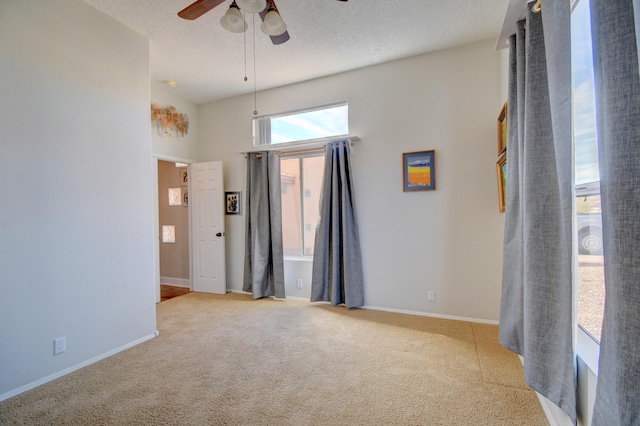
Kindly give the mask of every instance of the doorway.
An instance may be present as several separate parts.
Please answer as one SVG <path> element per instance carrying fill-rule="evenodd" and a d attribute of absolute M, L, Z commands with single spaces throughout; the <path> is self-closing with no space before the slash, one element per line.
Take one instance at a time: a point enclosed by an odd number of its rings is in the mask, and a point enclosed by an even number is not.
<path fill-rule="evenodd" d="M 193 291 L 222 294 L 226 294 L 224 195 L 223 166 L 221 161 L 198 163 L 172 158 L 153 157 L 154 205 L 154 225 L 155 233 L 154 246 L 156 297 L 156 303 L 161 302 L 161 283 L 186 288 Z"/>
<path fill-rule="evenodd" d="M 156 217 L 154 221 L 156 230 L 156 302 L 185 293 L 191 290 L 190 268 L 190 242 L 187 164 L 166 159 L 154 158 L 156 165 L 155 181 L 157 190 L 155 193 Z"/>
<path fill-rule="evenodd" d="M 190 289 L 184 287 L 161 284 L 160 288 L 161 296 L 161 302 L 168 300 L 172 298 L 181 296 L 189 293 Z"/>

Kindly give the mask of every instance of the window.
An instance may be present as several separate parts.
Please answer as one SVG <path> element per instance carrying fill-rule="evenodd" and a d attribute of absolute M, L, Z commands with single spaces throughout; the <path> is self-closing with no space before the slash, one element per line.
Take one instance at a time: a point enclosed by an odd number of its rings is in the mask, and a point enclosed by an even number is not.
<path fill-rule="evenodd" d="M 254 146 L 280 144 L 294 142 L 307 141 L 348 135 L 349 131 L 348 122 L 348 105 L 346 101 L 340 103 L 291 112 L 255 118 L 253 122 L 253 128 Z"/>
<path fill-rule="evenodd" d="M 597 134 L 596 129 L 594 76 L 592 54 L 589 1 L 581 0 L 576 6 L 571 16 L 573 113 L 576 197 L 575 210 L 576 233 L 578 252 L 577 291 L 578 305 L 578 325 L 596 340 L 600 339 L 605 297 L 602 232 L 602 220 L 601 216 Z"/>
<path fill-rule="evenodd" d="M 315 236 L 319 213 L 319 202 L 322 183 L 324 164 L 324 155 L 315 154 L 310 156 L 286 157 L 281 158 L 281 192 L 283 232 L 283 251 L 285 256 L 293 256 L 300 257 L 313 255 Z"/>
<path fill-rule="evenodd" d="M 278 145 L 270 149 L 277 149 L 280 158 L 281 176 L 281 191 L 283 238 L 283 251 L 285 256 L 302 258 L 313 256 L 315 237 L 319 216 L 319 205 L 324 169 L 324 151 L 316 148 L 321 147 L 323 141 L 347 137 L 349 133 L 348 104 L 347 101 L 295 111 L 254 118 L 253 123 L 254 146 Z M 310 149 L 298 150 L 300 146 L 305 144 Z M 296 151 L 287 152 L 292 146 Z"/>

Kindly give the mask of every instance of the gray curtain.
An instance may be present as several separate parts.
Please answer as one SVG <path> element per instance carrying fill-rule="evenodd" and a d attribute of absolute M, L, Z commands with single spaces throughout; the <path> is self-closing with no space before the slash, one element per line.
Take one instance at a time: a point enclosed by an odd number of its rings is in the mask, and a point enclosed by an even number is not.
<path fill-rule="evenodd" d="M 640 0 L 633 0 L 634 19 L 635 33 L 636 40 L 637 58 L 640 58 Z"/>
<path fill-rule="evenodd" d="M 271 119 L 267 118 L 258 119 L 258 128 L 257 135 L 258 139 L 257 141 L 257 145 L 267 145 L 271 144 Z"/>
<path fill-rule="evenodd" d="M 576 381 L 573 346 L 572 307 L 572 169 L 570 38 L 570 1 L 544 1 L 541 14 L 532 12 L 530 2 L 526 22 L 518 22 L 518 31 L 510 40 L 510 70 L 508 104 L 507 190 L 506 195 L 502 294 L 499 339 L 502 346 L 524 356 L 524 375 L 528 385 L 555 403 L 576 422 Z"/>
<path fill-rule="evenodd" d="M 593 425 L 640 425 L 640 419 L 640 81 L 637 40 L 639 22 L 633 18 L 639 16 L 640 2 L 629 0 L 591 0 L 592 27 L 596 96 L 596 102 L 604 249 L 604 268 L 606 296 L 600 351 L 599 372 L 593 421 Z"/>
<path fill-rule="evenodd" d="M 364 306 L 364 297 L 362 264 L 351 169 L 349 144 L 346 140 L 329 144 L 326 148 L 325 166 L 320 204 L 320 218 L 316 233 L 314 250 L 311 295 L 311 301 L 330 301 L 334 306 L 344 303 L 348 309 Z"/>
<path fill-rule="evenodd" d="M 279 158 L 272 152 L 261 152 L 248 154 L 246 187 L 245 258 L 243 290 L 252 293 L 254 299 L 272 296 L 280 298 L 285 298 L 282 235 L 282 221 L 281 200 L 280 167 Z"/>

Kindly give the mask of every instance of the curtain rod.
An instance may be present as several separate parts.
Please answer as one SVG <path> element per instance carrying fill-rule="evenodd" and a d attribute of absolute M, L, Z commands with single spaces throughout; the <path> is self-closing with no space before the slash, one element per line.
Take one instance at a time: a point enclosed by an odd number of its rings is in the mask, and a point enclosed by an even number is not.
<path fill-rule="evenodd" d="M 517 22 L 525 18 L 527 9 L 527 4 L 535 0 L 509 0 L 509 4 L 506 11 L 501 30 L 499 34 L 495 50 L 497 51 L 508 48 L 509 37 L 516 32 Z M 540 4 L 540 0 L 537 0 L 533 8 L 534 11 L 539 12 L 541 7 Z"/>
<path fill-rule="evenodd" d="M 324 150 L 326 145 L 324 146 L 319 146 L 312 148 L 303 149 L 295 150 L 279 151 L 275 152 L 275 156 L 288 155 L 298 154 L 302 153 L 313 152 L 323 151 Z M 258 153 L 254 155 L 257 158 L 262 158 L 262 154 Z M 245 155 L 245 159 L 248 158 L 249 153 Z"/>
<path fill-rule="evenodd" d="M 275 152 L 276 157 L 277 156 L 295 154 L 311 152 L 321 151 L 325 149 L 325 146 L 318 146 L 318 147 L 303 149 L 296 150 L 280 151 Z M 262 154 L 258 153 L 254 155 L 257 158 L 262 158 Z M 245 155 L 245 159 L 248 158 L 248 153 L 246 154 Z"/>
<path fill-rule="evenodd" d="M 303 149 L 293 150 L 283 151 L 279 151 L 274 154 L 278 156 L 282 155 L 295 154 L 310 152 L 322 151 L 325 149 L 326 145 L 322 146 L 321 146 Z"/>
<path fill-rule="evenodd" d="M 344 140 L 348 141 L 349 145 L 353 146 L 355 141 L 356 142 L 360 140 L 360 138 L 356 136 L 352 136 L 342 139 L 332 139 L 328 141 L 323 141 L 320 145 L 316 144 L 312 147 L 296 149 L 286 149 L 286 148 L 279 150 L 277 149 L 277 145 L 271 145 L 268 151 L 276 151 L 274 154 L 278 156 L 283 155 L 297 154 L 301 153 L 320 151 L 324 150 L 327 144 L 333 142 L 340 140 Z M 248 155 L 256 151 L 246 151 L 239 154 L 243 154 L 245 159 L 248 158 Z M 256 158 L 262 158 L 262 154 L 256 154 Z"/>
<path fill-rule="evenodd" d="M 527 4 L 535 0 L 509 0 L 509 4 L 505 16 L 501 30 L 497 41 L 495 50 L 497 51 L 508 48 L 509 38 L 511 35 L 516 33 L 516 23 L 526 17 Z M 533 11 L 537 13 L 541 11 L 541 1 L 537 0 L 532 9 Z M 575 8 L 579 0 L 570 0 L 570 6 L 572 12 Z"/>
<path fill-rule="evenodd" d="M 537 0 L 532 9 L 535 12 L 540 12 L 541 8 L 541 0 Z"/>

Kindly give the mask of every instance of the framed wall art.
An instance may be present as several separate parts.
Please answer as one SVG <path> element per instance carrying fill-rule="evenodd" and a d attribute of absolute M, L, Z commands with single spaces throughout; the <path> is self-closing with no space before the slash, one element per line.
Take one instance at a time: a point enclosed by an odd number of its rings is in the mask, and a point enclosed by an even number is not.
<path fill-rule="evenodd" d="M 499 209 L 500 213 L 505 211 L 505 201 L 507 168 L 506 161 L 506 153 L 504 153 L 499 159 L 496 164 L 498 193 Z"/>
<path fill-rule="evenodd" d="M 234 192 L 225 192 L 225 201 L 226 199 L 225 205 L 226 207 L 224 212 L 228 215 L 236 215 L 241 214 L 241 192 L 236 191 Z"/>
<path fill-rule="evenodd" d="M 403 191 L 407 192 L 436 190 L 435 167 L 435 150 L 422 151 L 403 153 L 402 157 L 403 165 Z"/>
<path fill-rule="evenodd" d="M 188 184 L 188 170 L 185 166 L 185 168 L 180 168 L 180 181 L 182 186 L 187 186 Z"/>
<path fill-rule="evenodd" d="M 179 188 L 168 188 L 168 205 L 171 206 L 180 206 L 182 202 L 182 193 L 181 188 L 177 187 Z"/>
<path fill-rule="evenodd" d="M 187 188 L 182 188 L 182 206 L 188 207 L 189 203 L 188 205 L 189 198 L 188 197 L 188 192 Z"/>
<path fill-rule="evenodd" d="M 499 156 L 506 151 L 507 147 L 507 103 L 505 103 L 501 110 L 497 120 L 497 151 Z"/>

